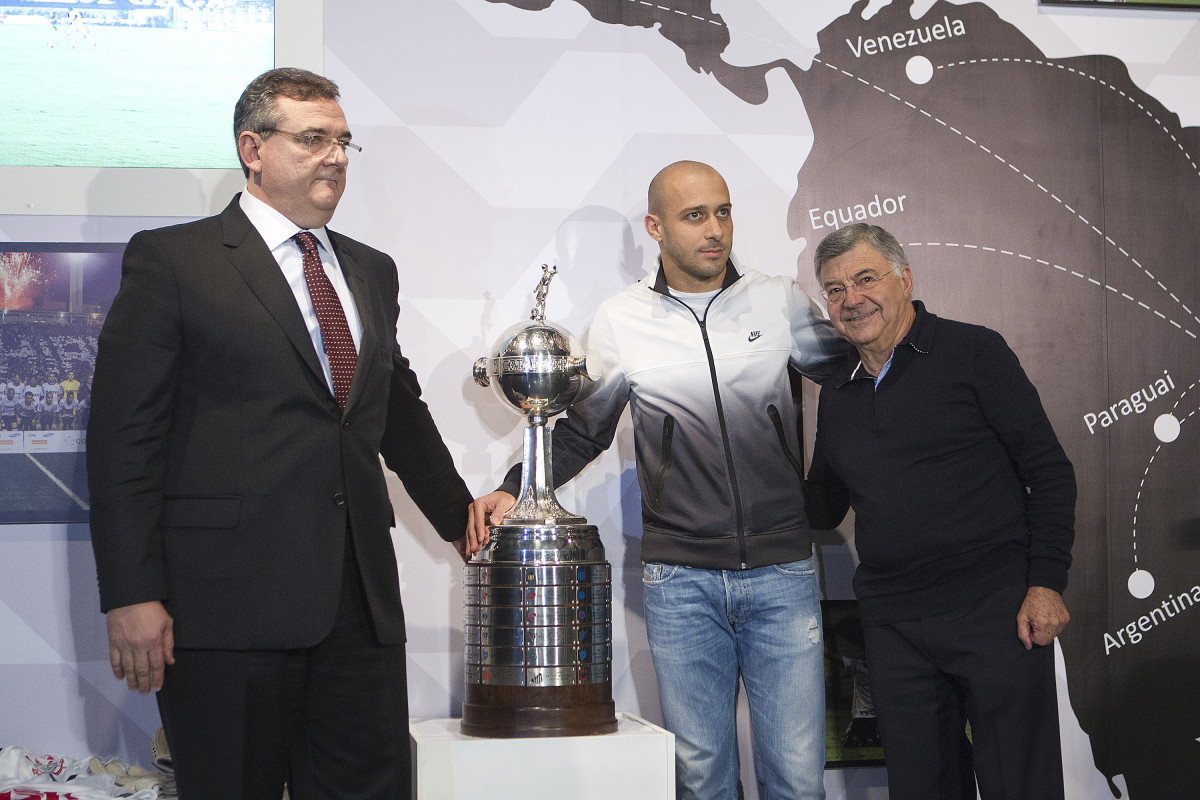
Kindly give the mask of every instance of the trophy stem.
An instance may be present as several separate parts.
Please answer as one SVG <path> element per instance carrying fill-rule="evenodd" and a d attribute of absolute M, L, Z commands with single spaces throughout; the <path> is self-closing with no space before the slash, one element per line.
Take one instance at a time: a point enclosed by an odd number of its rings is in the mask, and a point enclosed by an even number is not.
<path fill-rule="evenodd" d="M 522 484 L 519 496 L 507 519 L 510 524 L 542 524 L 551 525 L 559 523 L 575 524 L 586 522 L 585 518 L 565 510 L 556 499 L 553 487 L 553 477 L 551 437 L 547 428 L 547 416 L 532 411 L 527 417 L 527 424 L 524 430 Z"/>

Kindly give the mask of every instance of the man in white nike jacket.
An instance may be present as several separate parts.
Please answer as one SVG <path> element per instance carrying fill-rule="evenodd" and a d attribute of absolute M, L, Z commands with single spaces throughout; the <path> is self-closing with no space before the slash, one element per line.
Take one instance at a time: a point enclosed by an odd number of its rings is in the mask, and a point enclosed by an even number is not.
<path fill-rule="evenodd" d="M 739 796 L 735 690 L 740 673 L 750 706 L 760 796 L 809 800 L 824 798 L 824 696 L 821 617 L 810 533 L 801 494 L 802 466 L 788 366 L 820 382 L 848 348 L 793 280 L 737 270 L 730 258 L 733 230 L 729 193 L 724 179 L 708 165 L 684 161 L 666 167 L 651 181 L 645 227 L 661 248 L 657 275 L 628 288 L 600 305 L 590 330 L 587 369 L 595 379 L 552 432 L 554 483 L 561 486 L 610 445 L 627 402 L 631 409 L 644 523 L 642 546 L 646 624 L 666 726 L 675 734 L 678 797 L 725 800 Z M 499 523 L 514 501 L 521 475 L 517 464 L 498 491 L 474 501 L 468 534 L 479 546 L 487 542 L 489 522 Z"/>

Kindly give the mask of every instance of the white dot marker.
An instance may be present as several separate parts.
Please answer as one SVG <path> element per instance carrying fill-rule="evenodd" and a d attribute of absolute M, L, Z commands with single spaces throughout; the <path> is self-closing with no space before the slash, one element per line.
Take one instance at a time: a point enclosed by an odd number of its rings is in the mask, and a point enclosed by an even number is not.
<path fill-rule="evenodd" d="M 1178 438 L 1180 431 L 1180 422 L 1174 415 L 1169 414 L 1163 414 L 1156 418 L 1153 427 L 1155 436 L 1163 443 L 1169 443 L 1174 441 Z"/>
<path fill-rule="evenodd" d="M 911 57 L 906 65 L 906 74 L 908 78 L 912 83 L 922 85 L 927 83 L 931 80 L 934 71 L 933 66 L 928 58 L 921 55 Z"/>
<path fill-rule="evenodd" d="M 1128 589 L 1131 595 L 1138 599 L 1144 599 L 1150 596 L 1154 590 L 1155 582 L 1152 574 L 1144 570 L 1136 569 L 1130 576 L 1127 583 Z"/>

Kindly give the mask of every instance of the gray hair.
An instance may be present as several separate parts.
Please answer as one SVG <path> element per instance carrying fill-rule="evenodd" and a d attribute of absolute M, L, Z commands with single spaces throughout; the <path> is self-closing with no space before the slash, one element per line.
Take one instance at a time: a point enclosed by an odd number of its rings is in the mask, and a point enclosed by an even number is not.
<path fill-rule="evenodd" d="M 818 246 L 814 255 L 814 269 L 818 284 L 822 281 L 822 268 L 825 263 L 854 249 L 860 242 L 864 242 L 874 249 L 890 263 L 893 271 L 898 277 L 909 263 L 902 247 L 892 234 L 881 227 L 864 223 L 855 223 L 836 230 L 825 237 Z"/>
<path fill-rule="evenodd" d="M 256 133 L 264 139 L 268 138 L 279 123 L 282 115 L 277 106 L 277 97 L 281 96 L 300 101 L 320 99 L 338 100 L 340 95 L 339 88 L 333 81 L 307 70 L 289 67 L 272 69 L 258 76 L 246 87 L 235 106 L 233 128 L 236 142 L 244 130 Z M 249 168 L 242 162 L 243 173 L 248 177 Z"/>

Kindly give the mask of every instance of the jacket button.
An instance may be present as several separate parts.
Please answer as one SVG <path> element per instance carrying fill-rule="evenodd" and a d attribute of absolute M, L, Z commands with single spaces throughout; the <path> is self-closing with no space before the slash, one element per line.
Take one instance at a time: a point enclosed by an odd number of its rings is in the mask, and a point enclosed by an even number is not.
<path fill-rule="evenodd" d="M 349 420 L 344 420 L 342 425 L 343 429 L 347 429 L 351 426 Z"/>
<path fill-rule="evenodd" d="M 340 493 L 335 494 L 333 498 L 334 503 L 339 506 L 344 505 L 346 501 L 346 498 L 344 494 L 339 492 Z"/>

